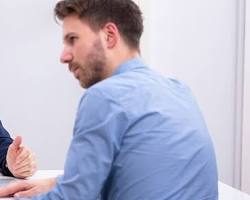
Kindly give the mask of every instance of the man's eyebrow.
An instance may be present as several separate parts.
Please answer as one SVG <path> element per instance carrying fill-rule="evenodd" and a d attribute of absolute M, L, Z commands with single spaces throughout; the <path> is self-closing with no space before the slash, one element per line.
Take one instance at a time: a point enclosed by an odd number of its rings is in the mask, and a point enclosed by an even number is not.
<path fill-rule="evenodd" d="M 70 32 L 68 33 L 64 36 L 63 37 L 64 42 L 65 41 L 69 39 L 70 35 L 71 36 L 76 34 L 74 32 Z"/>

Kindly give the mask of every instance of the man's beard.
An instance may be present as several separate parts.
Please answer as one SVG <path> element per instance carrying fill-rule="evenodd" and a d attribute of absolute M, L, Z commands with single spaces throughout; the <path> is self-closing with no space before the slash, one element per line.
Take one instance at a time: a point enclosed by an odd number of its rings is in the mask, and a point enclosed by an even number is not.
<path fill-rule="evenodd" d="M 105 71 L 106 58 L 104 54 L 104 50 L 100 41 L 101 40 L 96 40 L 93 44 L 92 48 L 90 50 L 88 55 L 87 55 L 84 63 L 72 63 L 69 65 L 74 65 L 80 68 L 80 75 L 78 78 L 80 83 L 83 88 L 88 88 L 98 82 L 104 79 L 105 77 Z"/>

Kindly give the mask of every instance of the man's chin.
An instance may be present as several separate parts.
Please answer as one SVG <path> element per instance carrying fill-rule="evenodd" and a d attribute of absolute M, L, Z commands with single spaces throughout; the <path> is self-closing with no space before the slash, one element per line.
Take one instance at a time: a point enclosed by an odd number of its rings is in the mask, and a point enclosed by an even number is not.
<path fill-rule="evenodd" d="M 95 79 L 90 80 L 86 80 L 84 81 L 80 79 L 78 79 L 79 83 L 82 88 L 87 89 L 93 85 L 99 82 L 100 81 L 102 80 L 96 80 L 98 79 L 94 80 Z"/>
<path fill-rule="evenodd" d="M 79 80 L 79 83 L 82 88 L 87 89 L 88 88 L 86 84 L 83 82 Z"/>

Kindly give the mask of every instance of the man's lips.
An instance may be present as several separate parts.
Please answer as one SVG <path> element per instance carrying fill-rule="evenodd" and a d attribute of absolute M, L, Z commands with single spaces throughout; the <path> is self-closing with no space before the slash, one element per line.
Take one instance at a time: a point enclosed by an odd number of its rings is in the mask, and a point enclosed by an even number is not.
<path fill-rule="evenodd" d="M 69 65 L 69 71 L 73 73 L 73 72 L 77 70 L 78 67 L 75 65 Z"/>
<path fill-rule="evenodd" d="M 72 72 L 77 80 L 78 78 L 79 80 L 79 69 L 78 71 L 79 67 L 75 65 L 69 65 L 69 69 L 71 73 Z"/>

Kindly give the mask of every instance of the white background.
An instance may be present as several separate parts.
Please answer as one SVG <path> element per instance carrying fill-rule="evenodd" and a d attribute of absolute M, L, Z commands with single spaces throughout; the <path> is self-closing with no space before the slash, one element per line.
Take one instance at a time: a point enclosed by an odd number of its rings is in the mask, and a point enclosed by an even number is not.
<path fill-rule="evenodd" d="M 244 94 L 244 108 L 243 113 L 244 111 L 243 132 L 243 155 L 242 159 L 243 163 L 242 170 L 242 189 L 250 194 L 250 158 L 249 154 L 250 150 L 250 1 L 246 1 L 246 27 L 245 54 L 245 65 Z"/>
<path fill-rule="evenodd" d="M 62 46 L 62 38 L 61 27 L 54 22 L 53 11 L 55 1 L 49 0 L 36 1 L 28 0 L 15 1 L 1 0 L 0 3 L 1 10 L 0 15 L 0 45 L 0 92 L 0 118 L 6 127 L 12 135 L 23 135 L 25 143 L 33 149 L 36 153 L 40 169 L 62 169 L 66 152 L 71 138 L 74 119 L 79 98 L 83 91 L 69 72 L 67 66 L 60 64 L 59 59 Z"/>
<path fill-rule="evenodd" d="M 236 123 L 239 112 L 236 105 L 241 97 L 237 96 L 237 57 L 238 0 L 159 0 L 149 1 L 138 0 L 145 13 L 145 31 L 142 42 L 142 55 L 149 65 L 167 76 L 174 76 L 186 82 L 192 89 L 203 112 L 215 146 L 218 163 L 220 179 L 225 183 L 238 186 L 235 179 L 235 170 L 239 164 L 235 162 L 237 156 L 236 152 L 235 139 L 239 135 Z M 84 92 L 68 71 L 67 66 L 60 64 L 59 59 L 60 51 L 62 47 L 60 26 L 56 24 L 53 18 L 53 7 L 56 2 L 51 0 L 35 1 L 28 0 L 16 1 L 0 0 L 0 27 L 1 31 L 0 46 L 0 118 L 12 135 L 22 135 L 26 144 L 36 152 L 40 169 L 62 169 L 66 152 L 71 138 L 74 119 L 79 98 Z"/>

